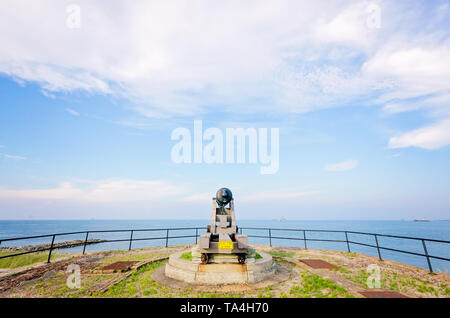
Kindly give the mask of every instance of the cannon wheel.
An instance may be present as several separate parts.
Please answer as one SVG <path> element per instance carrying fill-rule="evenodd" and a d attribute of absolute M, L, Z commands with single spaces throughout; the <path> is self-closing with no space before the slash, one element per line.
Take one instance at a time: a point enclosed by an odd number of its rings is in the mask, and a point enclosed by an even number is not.
<path fill-rule="evenodd" d="M 245 254 L 241 254 L 238 256 L 238 260 L 239 264 L 245 264 L 246 256 Z"/>
<path fill-rule="evenodd" d="M 202 253 L 201 256 L 201 263 L 203 264 L 207 264 L 208 262 L 208 260 L 209 258 L 207 253 Z"/>

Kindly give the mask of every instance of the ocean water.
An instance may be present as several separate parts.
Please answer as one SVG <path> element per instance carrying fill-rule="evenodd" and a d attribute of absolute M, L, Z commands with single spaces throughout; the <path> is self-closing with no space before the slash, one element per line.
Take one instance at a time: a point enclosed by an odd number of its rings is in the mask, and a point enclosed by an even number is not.
<path fill-rule="evenodd" d="M 243 234 L 259 236 L 267 236 L 269 231 L 244 229 L 250 227 L 281 229 L 332 230 L 354 231 L 434 239 L 450 241 L 450 221 L 436 221 L 424 222 L 402 221 L 303 221 L 287 220 L 283 221 L 265 220 L 239 220 L 238 225 L 243 228 Z M 180 228 L 187 227 L 198 227 L 205 228 L 210 220 L 52 220 L 32 220 L 0 221 L 0 240 L 10 238 L 80 231 L 115 230 Z M 379 237 L 379 244 L 384 247 L 420 253 L 424 253 L 422 241 Z M 163 238 L 158 239 L 135 241 L 131 244 L 133 248 L 139 248 L 165 245 L 166 230 L 145 232 L 133 232 L 133 238 Z M 385 250 L 381 250 L 382 258 L 396 261 L 428 269 L 427 260 L 423 257 Z M 431 242 L 426 242 L 429 255 L 450 258 L 450 244 Z M 307 248 L 347 251 L 347 243 L 335 242 L 325 242 L 307 241 Z M 129 242 L 110 242 L 86 246 L 88 251 L 94 251 L 124 249 L 129 248 Z M 26 245 L 50 243 L 52 237 L 1 242 L 1 246 L 22 246 Z M 345 233 L 337 233 L 306 232 L 307 239 L 314 239 L 345 240 Z M 113 240 L 130 239 L 130 232 L 116 232 L 114 233 L 91 233 L 89 238 L 95 238 Z M 304 240 L 288 240 L 272 238 L 272 246 L 283 246 L 304 247 Z M 358 252 L 374 256 L 378 256 L 376 248 L 350 244 L 351 251 Z M 375 245 L 374 237 L 349 233 L 349 240 L 368 244 Z M 449 272 L 450 262 L 432 259 L 431 263 L 435 271 Z M 303 238 L 303 232 L 284 231 L 272 230 L 272 236 L 285 237 Z M 85 234 L 57 236 L 54 242 L 60 242 L 79 239 L 84 240 Z M 169 245 L 195 243 L 195 237 L 189 238 L 169 238 Z M 169 231 L 169 236 L 178 236 L 195 235 L 195 230 Z M 269 240 L 265 238 L 257 238 L 249 237 L 249 242 L 256 244 L 269 244 Z M 82 247 L 61 250 L 60 252 L 82 252 Z M 197 234 L 201 234 L 205 231 L 201 229 Z"/>

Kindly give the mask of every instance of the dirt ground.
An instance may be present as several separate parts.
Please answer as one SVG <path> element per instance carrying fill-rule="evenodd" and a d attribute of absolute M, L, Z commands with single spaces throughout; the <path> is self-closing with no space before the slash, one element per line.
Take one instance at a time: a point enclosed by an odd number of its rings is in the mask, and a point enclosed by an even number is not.
<path fill-rule="evenodd" d="M 43 263 L 3 272 L 0 278 L 0 297 L 282 297 L 324 297 L 341 298 L 364 297 L 362 293 L 369 291 L 387 291 L 396 292 L 408 297 L 450 297 L 450 275 L 443 273 L 431 274 L 423 269 L 387 260 L 380 261 L 376 258 L 362 254 L 320 250 L 282 247 L 271 247 L 263 245 L 254 245 L 257 251 L 263 251 L 272 255 L 277 264 L 278 272 L 272 279 L 258 284 L 213 286 L 194 286 L 184 283 L 170 284 L 160 277 L 169 254 L 190 249 L 191 245 L 165 248 L 150 248 L 127 251 L 115 251 L 91 253 L 84 255 L 72 255 L 49 264 Z M 319 259 L 334 265 L 334 269 L 313 268 L 300 260 Z M 127 262 L 127 268 L 122 270 L 105 270 L 115 267 L 115 262 Z M 75 284 L 73 265 L 80 270 L 79 285 Z"/>

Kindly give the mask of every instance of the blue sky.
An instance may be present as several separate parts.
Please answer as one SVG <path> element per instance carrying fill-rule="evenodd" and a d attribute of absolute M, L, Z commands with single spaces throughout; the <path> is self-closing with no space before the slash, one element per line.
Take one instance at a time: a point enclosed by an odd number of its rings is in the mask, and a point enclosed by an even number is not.
<path fill-rule="evenodd" d="M 155 1 L 110 1 L 107 6 L 99 1 L 55 2 L 47 1 L 10 1 L 0 12 L 0 209 L 0 219 L 51 219 L 208 218 L 211 198 L 219 187 L 228 186 L 234 192 L 238 216 L 245 219 L 285 217 L 289 219 L 448 219 L 450 203 L 450 7 L 447 1 L 338 1 L 314 4 L 298 1 L 199 2 L 177 1 L 167 4 Z M 180 126 L 193 131 L 193 120 L 203 120 L 203 128 L 216 127 L 223 131 L 228 127 L 280 128 L 279 170 L 274 174 L 262 175 L 259 164 L 174 164 L 171 159 L 171 131 Z"/>

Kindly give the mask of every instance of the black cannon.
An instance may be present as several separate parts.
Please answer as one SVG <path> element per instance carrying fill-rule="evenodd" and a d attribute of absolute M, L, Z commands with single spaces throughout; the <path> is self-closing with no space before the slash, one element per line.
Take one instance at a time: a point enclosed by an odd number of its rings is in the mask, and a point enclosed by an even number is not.
<path fill-rule="evenodd" d="M 238 262 L 244 265 L 246 256 L 248 249 L 248 236 L 238 234 L 234 209 L 234 201 L 231 190 L 227 188 L 222 188 L 217 191 L 216 196 L 212 200 L 212 216 L 211 223 L 207 228 L 206 233 L 200 236 L 199 244 L 199 248 L 202 255 L 201 259 L 203 264 L 207 264 L 209 258 L 208 254 L 236 254 L 238 257 Z"/>

